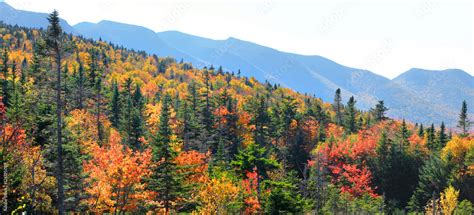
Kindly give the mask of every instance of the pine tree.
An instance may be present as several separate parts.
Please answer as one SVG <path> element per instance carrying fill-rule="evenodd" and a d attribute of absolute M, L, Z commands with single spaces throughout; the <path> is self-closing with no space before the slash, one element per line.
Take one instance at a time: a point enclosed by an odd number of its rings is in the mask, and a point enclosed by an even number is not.
<path fill-rule="evenodd" d="M 350 132 L 353 133 L 357 131 L 356 120 L 356 113 L 357 111 L 355 107 L 356 101 L 353 96 L 351 96 L 347 103 L 347 106 L 345 110 L 345 127 L 349 133 Z"/>
<path fill-rule="evenodd" d="M 85 91 L 84 87 L 85 83 L 85 79 L 84 68 L 82 63 L 78 57 L 78 59 L 79 66 L 75 80 L 76 89 L 77 103 L 77 108 L 80 109 L 84 108 L 84 97 Z"/>
<path fill-rule="evenodd" d="M 342 103 L 341 105 L 342 100 L 341 96 L 341 92 L 340 88 L 338 88 L 335 93 L 334 103 L 334 107 L 336 114 L 336 123 L 337 125 L 341 125 L 343 124 L 342 115 L 341 110 L 342 112 Z"/>
<path fill-rule="evenodd" d="M 117 128 L 119 127 L 120 117 L 120 93 L 118 88 L 118 84 L 116 80 L 115 79 L 112 83 L 112 89 L 111 108 L 111 117 L 112 127 L 113 125 L 116 129 Z"/>
<path fill-rule="evenodd" d="M 140 87 L 137 85 L 134 92 L 132 102 L 133 103 L 131 121 L 131 130 L 129 131 L 130 139 L 130 144 L 136 149 L 141 149 L 140 141 L 139 139 L 143 136 L 144 132 L 143 128 L 144 122 L 143 118 L 144 100 Z"/>
<path fill-rule="evenodd" d="M 462 133 L 462 135 L 467 136 L 467 133 L 469 129 L 472 124 L 469 119 L 467 113 L 467 102 L 464 100 L 462 104 L 461 112 L 459 115 L 458 128 L 460 128 Z"/>
<path fill-rule="evenodd" d="M 253 122 L 254 126 L 255 124 L 254 137 L 255 141 L 258 145 L 262 146 L 266 146 L 268 142 L 268 125 L 270 121 L 267 108 L 267 103 L 265 97 L 261 97 L 257 98 L 257 102 L 256 106 L 257 106 L 254 110 L 255 112 Z"/>
<path fill-rule="evenodd" d="M 450 171 L 449 165 L 441 159 L 436 155 L 431 155 L 430 157 L 420 169 L 418 186 L 412 196 L 409 203 L 409 208 L 413 211 L 421 211 L 426 204 L 426 202 L 430 199 L 433 192 L 440 193 L 448 183 L 448 178 Z"/>
<path fill-rule="evenodd" d="M 385 112 L 389 110 L 386 106 L 385 108 L 384 102 L 383 100 L 379 100 L 374 109 L 372 109 L 372 111 L 374 115 L 375 120 L 378 122 L 382 121 L 388 118 L 385 117 Z"/>
<path fill-rule="evenodd" d="M 9 107 L 10 90 L 9 85 L 9 79 L 8 81 L 9 75 L 9 67 L 8 63 L 9 59 L 9 54 L 7 49 L 5 47 L 2 54 L 2 94 L 3 104 L 7 107 Z"/>
<path fill-rule="evenodd" d="M 62 153 L 63 155 L 62 144 L 62 129 L 63 125 L 62 118 L 62 105 L 61 90 L 62 88 L 61 83 L 61 79 L 62 71 L 61 73 L 62 61 L 63 56 L 66 50 L 65 45 L 62 38 L 63 36 L 63 32 L 60 25 L 59 13 L 55 10 L 49 15 L 48 20 L 50 25 L 48 27 L 46 37 L 46 51 L 49 55 L 53 57 L 56 65 L 56 90 L 57 132 L 57 170 L 56 174 L 58 191 L 58 211 L 59 215 L 65 214 L 64 205 L 64 187 L 63 170 L 64 172 Z"/>
<path fill-rule="evenodd" d="M 427 144 L 426 142 L 427 147 L 431 150 L 436 150 L 437 148 L 437 146 L 436 133 L 435 128 L 433 123 L 430 128 L 427 131 Z"/>
<path fill-rule="evenodd" d="M 167 93 L 162 102 L 162 106 L 159 127 L 157 134 L 153 138 L 152 146 L 153 152 L 153 162 L 159 165 L 153 168 L 153 172 L 149 181 L 149 188 L 157 192 L 155 200 L 163 203 L 163 207 L 168 215 L 173 206 L 172 203 L 174 201 L 182 195 L 183 189 L 181 183 L 182 179 L 178 172 L 178 168 L 174 160 L 176 153 L 171 146 L 171 139 L 172 131 L 169 124 L 170 118 L 170 106 L 171 98 Z"/>
<path fill-rule="evenodd" d="M 268 171 L 281 167 L 275 160 L 268 158 L 268 153 L 266 149 L 253 143 L 240 150 L 233 161 L 232 160 L 231 165 L 237 168 L 237 172 L 244 178 L 246 173 L 251 172 L 256 168 L 258 175 L 263 177 L 264 179 L 268 178 L 267 170 Z"/>
<path fill-rule="evenodd" d="M 424 136 L 425 131 L 424 130 L 423 124 L 420 124 L 418 132 L 418 136 L 423 138 Z"/>
<path fill-rule="evenodd" d="M 437 136 L 438 137 L 437 140 L 438 144 L 437 145 L 437 150 L 441 150 L 446 144 L 448 142 L 448 138 L 447 136 L 444 122 L 442 122 L 440 128 L 440 129 Z"/>

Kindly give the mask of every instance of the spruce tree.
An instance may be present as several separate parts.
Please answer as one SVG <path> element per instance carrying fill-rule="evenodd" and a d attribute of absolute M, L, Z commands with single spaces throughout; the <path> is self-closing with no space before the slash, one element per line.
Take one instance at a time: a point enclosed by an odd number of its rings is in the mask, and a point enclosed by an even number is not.
<path fill-rule="evenodd" d="M 351 96 L 347 103 L 347 106 L 345 110 L 345 127 L 349 133 L 350 132 L 353 133 L 357 131 L 356 118 L 356 113 L 357 111 L 355 107 L 356 101 L 353 96 Z"/>
<path fill-rule="evenodd" d="M 386 119 L 385 112 L 389 110 L 386 106 L 385 108 L 384 102 L 383 100 L 379 100 L 374 109 L 372 109 L 372 111 L 374 115 L 375 120 L 378 122 L 382 121 Z"/>
<path fill-rule="evenodd" d="M 45 40 L 46 44 L 45 51 L 53 58 L 56 65 L 56 100 L 57 134 L 57 170 L 56 174 L 58 191 L 58 201 L 57 199 L 58 207 L 58 211 L 59 215 L 65 214 L 64 205 L 64 187 L 63 170 L 64 172 L 62 153 L 63 155 L 62 144 L 62 138 L 63 140 L 62 131 L 63 124 L 62 119 L 62 101 L 61 94 L 62 85 L 61 78 L 62 74 L 61 70 L 62 66 L 62 60 L 64 55 L 66 51 L 65 45 L 63 41 L 63 32 L 60 25 L 59 13 L 55 10 L 49 15 L 48 20 L 50 25 L 48 27 Z"/>
<path fill-rule="evenodd" d="M 425 133 L 424 129 L 423 124 L 420 124 L 418 132 L 418 136 L 422 138 L 424 137 L 424 131 Z"/>
<path fill-rule="evenodd" d="M 334 104 L 333 104 L 336 114 L 336 123 L 337 125 L 341 125 L 343 124 L 342 111 L 342 103 L 341 105 L 342 100 L 341 96 L 341 92 L 340 88 L 338 88 L 335 93 Z"/>
<path fill-rule="evenodd" d="M 440 128 L 440 129 L 437 136 L 437 142 L 438 142 L 437 146 L 437 150 L 441 150 L 446 144 L 448 142 L 448 138 L 447 136 L 444 122 L 442 122 Z"/>
<path fill-rule="evenodd" d="M 174 160 L 176 153 L 171 146 L 171 139 L 172 131 L 170 125 L 170 106 L 171 98 L 167 93 L 162 101 L 162 106 L 159 127 L 157 134 L 153 137 L 152 148 L 153 152 L 152 159 L 158 165 L 153 168 L 152 174 L 148 184 L 150 189 L 158 193 L 156 194 L 155 200 L 163 203 L 163 207 L 168 215 L 173 206 L 171 203 L 181 196 L 182 196 L 183 188 L 181 184 L 182 178 L 178 172 L 178 168 Z"/>
<path fill-rule="evenodd" d="M 119 127 L 120 117 L 120 93 L 118 88 L 118 84 L 116 80 L 115 79 L 112 83 L 112 89 L 111 108 L 111 122 L 113 127 L 117 128 Z"/>
<path fill-rule="evenodd" d="M 469 119 L 468 117 L 467 110 L 467 102 L 464 100 L 462 104 L 462 106 L 461 111 L 459 115 L 458 128 L 460 128 L 463 136 L 467 136 L 467 133 L 469 129 L 472 124 Z"/>
<path fill-rule="evenodd" d="M 9 56 L 8 51 L 5 47 L 2 54 L 2 69 L 1 67 L 2 73 L 2 94 L 3 104 L 7 107 L 9 107 L 9 103 L 10 93 L 8 77 L 9 77 L 9 66 L 8 64 L 9 60 Z"/>

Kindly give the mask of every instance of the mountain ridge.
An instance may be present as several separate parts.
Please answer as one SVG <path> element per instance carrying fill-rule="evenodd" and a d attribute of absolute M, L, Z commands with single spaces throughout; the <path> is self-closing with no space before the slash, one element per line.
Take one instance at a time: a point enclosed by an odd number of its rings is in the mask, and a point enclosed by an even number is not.
<path fill-rule="evenodd" d="M 462 100 L 467 100 L 468 104 L 472 104 L 474 96 L 474 77 L 459 69 L 437 70 L 429 70 L 414 68 L 407 71 L 392 79 L 387 78 L 367 70 L 349 67 L 319 55 L 304 55 L 281 51 L 251 42 L 232 37 L 222 40 L 216 40 L 177 31 L 156 32 L 142 26 L 103 20 L 97 23 L 82 22 L 70 27 L 65 20 L 61 22 L 65 29 L 73 28 L 68 33 L 78 34 L 95 39 L 102 39 L 131 49 L 140 50 L 163 57 L 169 56 L 187 61 L 199 68 L 212 65 L 216 66 L 221 65 L 226 70 L 235 72 L 240 71 L 244 76 L 253 77 L 262 82 L 267 80 L 293 89 L 299 92 L 314 94 L 326 101 L 332 101 L 335 89 L 340 88 L 343 93 L 342 97 L 346 100 L 351 96 L 355 96 L 358 101 L 358 107 L 367 110 L 375 105 L 378 100 L 384 100 L 391 110 L 387 113 L 393 118 L 403 118 L 415 122 L 427 123 L 445 121 L 448 126 L 454 127 Z M 26 20 L 30 14 L 32 19 L 44 19 L 48 15 L 25 11 L 14 12 L 10 14 L 22 14 Z M 440 80 L 439 75 L 434 74 L 448 74 L 455 73 L 459 75 L 447 75 L 449 81 Z M 27 27 L 43 27 L 43 23 L 32 22 Z M 415 79 L 430 80 L 432 84 L 421 83 Z M 0 3 L 0 11 L 5 7 L 6 3 Z M 449 89 L 454 92 L 443 92 L 443 89 Z M 0 21 L 8 18 L 0 15 Z M 462 88 L 457 88 L 458 83 L 462 83 Z M 16 24 L 22 25 L 25 21 L 20 21 Z M 15 22 L 10 19 L 6 21 Z"/>

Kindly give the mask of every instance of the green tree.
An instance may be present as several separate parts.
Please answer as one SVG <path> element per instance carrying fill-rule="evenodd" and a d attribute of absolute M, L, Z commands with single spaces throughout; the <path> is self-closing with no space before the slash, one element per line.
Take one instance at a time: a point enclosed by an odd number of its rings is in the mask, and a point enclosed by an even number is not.
<path fill-rule="evenodd" d="M 231 163 L 231 165 L 237 168 L 237 171 L 243 178 L 247 172 L 252 172 L 256 167 L 258 175 L 262 176 L 264 179 L 268 178 L 267 172 L 274 169 L 281 167 L 276 161 L 268 158 L 267 150 L 263 147 L 259 146 L 253 142 L 245 148 L 239 151 L 235 157 L 235 158 Z"/>
<path fill-rule="evenodd" d="M 347 106 L 345 110 L 345 127 L 349 132 L 353 133 L 357 131 L 356 120 L 356 115 L 357 111 L 355 107 L 356 101 L 353 96 L 351 96 L 347 103 Z"/>
<path fill-rule="evenodd" d="M 446 133 L 446 130 L 444 122 L 442 122 L 440 126 L 440 129 L 437 136 L 437 150 L 441 150 L 446 144 L 448 141 L 448 137 Z"/>
<path fill-rule="evenodd" d="M 9 73 L 9 67 L 8 63 L 9 59 L 9 54 L 7 49 L 5 47 L 2 54 L 2 69 L 1 67 L 2 73 L 2 95 L 3 103 L 7 108 L 9 105 L 10 92 L 9 85 L 9 79 L 8 81 Z"/>
<path fill-rule="evenodd" d="M 449 165 L 441 159 L 436 155 L 431 155 L 424 165 L 420 169 L 418 186 L 410 199 L 409 208 L 413 211 L 422 211 L 428 200 L 432 197 L 432 193 L 440 193 L 444 189 L 447 184 L 449 173 L 450 175 Z"/>
<path fill-rule="evenodd" d="M 169 124 L 170 118 L 170 106 L 171 98 L 167 93 L 162 102 L 162 106 L 160 118 L 159 129 L 157 133 L 153 138 L 152 147 L 153 152 L 152 159 L 158 165 L 154 167 L 148 184 L 150 189 L 157 192 L 156 201 L 163 202 L 163 207 L 168 215 L 173 206 L 171 202 L 182 196 L 183 189 L 182 184 L 182 176 L 177 172 L 178 168 L 174 160 L 176 153 L 171 146 L 171 139 L 172 131 Z"/>
<path fill-rule="evenodd" d="M 336 114 L 336 124 L 341 125 L 343 124 L 342 115 L 342 103 L 341 105 L 342 100 L 341 96 L 341 92 L 340 88 L 338 88 L 335 93 L 334 104 L 333 104 Z"/>
<path fill-rule="evenodd" d="M 383 121 L 384 120 L 388 118 L 385 116 L 385 112 L 389 110 L 386 106 L 385 108 L 384 101 L 382 100 L 380 100 L 372 110 L 374 117 L 377 122 Z"/>
<path fill-rule="evenodd" d="M 469 129 L 472 124 L 469 119 L 467 113 L 467 102 L 464 100 L 462 104 L 462 106 L 461 111 L 459 115 L 458 128 L 460 128 L 462 133 L 462 135 L 466 136 Z"/>
<path fill-rule="evenodd" d="M 62 60 L 65 54 L 67 54 L 68 49 L 66 44 L 63 39 L 63 32 L 60 25 L 59 13 L 55 10 L 48 16 L 49 25 L 47 30 L 45 39 L 46 45 L 44 50 L 46 54 L 52 57 L 56 66 L 56 104 L 57 138 L 57 167 L 56 174 L 58 191 L 57 195 L 58 213 L 61 215 L 65 213 L 64 202 L 64 182 L 63 171 L 64 171 L 62 154 L 63 156 L 62 141 L 63 137 L 62 130 L 63 125 L 62 118 L 62 100 L 61 96 L 62 92 L 62 83 L 61 79 L 62 73 L 61 71 L 62 67 Z"/>
<path fill-rule="evenodd" d="M 114 80 L 112 84 L 112 89 L 111 108 L 111 122 L 113 127 L 117 128 L 119 127 L 120 117 L 120 94 L 117 81 Z"/>

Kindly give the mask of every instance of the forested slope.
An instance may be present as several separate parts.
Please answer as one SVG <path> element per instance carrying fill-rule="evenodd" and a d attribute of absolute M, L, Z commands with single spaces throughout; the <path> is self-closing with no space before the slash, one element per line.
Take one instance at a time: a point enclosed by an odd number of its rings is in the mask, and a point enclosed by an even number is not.
<path fill-rule="evenodd" d="M 385 115 L 386 107 L 381 102 L 369 112 L 358 111 L 355 99 L 351 97 L 347 104 L 341 104 L 341 93 L 337 90 L 334 104 L 324 103 L 318 99 L 269 83 L 264 83 L 216 68 L 196 69 L 190 64 L 126 49 L 107 43 L 61 33 L 55 14 L 50 16 L 51 25 L 47 31 L 0 25 L 1 58 L 0 62 L 2 102 L 0 106 L 1 133 L 2 193 L 8 212 L 52 213 L 57 212 L 135 213 L 156 212 L 194 212 L 204 214 L 247 213 L 262 213 L 269 214 L 314 212 L 320 214 L 394 212 L 404 210 L 419 212 L 433 210 L 430 200 L 434 197 L 436 211 L 472 213 L 474 165 L 474 140 L 471 134 L 465 132 L 469 126 L 461 113 L 461 125 L 467 125 L 462 134 L 449 133 L 444 127 L 437 128 L 388 119 Z"/>

